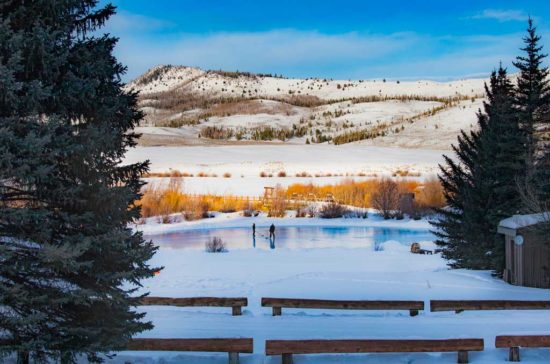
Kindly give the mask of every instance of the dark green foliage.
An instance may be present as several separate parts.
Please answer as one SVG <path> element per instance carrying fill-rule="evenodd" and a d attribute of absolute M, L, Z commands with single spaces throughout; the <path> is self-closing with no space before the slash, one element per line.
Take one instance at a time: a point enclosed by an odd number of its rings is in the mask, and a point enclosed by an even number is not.
<path fill-rule="evenodd" d="M 441 218 L 433 223 L 437 228 L 438 244 L 444 248 L 444 256 L 451 260 L 451 266 L 478 269 L 491 269 L 498 274 L 502 271 L 503 257 L 503 244 L 496 230 L 499 220 L 518 212 L 521 206 L 516 182 L 525 169 L 525 141 L 519 127 L 519 123 L 513 108 L 513 88 L 504 69 L 500 68 L 497 72 L 493 72 L 490 81 L 490 85 L 486 90 L 488 100 L 484 105 L 484 112 L 478 114 L 478 129 L 468 134 L 462 132 L 458 139 L 458 145 L 454 148 L 457 158 L 457 162 L 445 156 L 446 165 L 441 167 L 440 179 L 443 185 L 448 204 L 448 208 L 440 210 Z"/>
<path fill-rule="evenodd" d="M 528 165 L 525 176 L 525 184 L 532 185 L 541 200 L 546 203 L 550 200 L 550 146 L 549 142 L 550 110 L 550 85 L 548 79 L 549 72 L 548 68 L 543 66 L 543 60 L 548 56 L 541 52 L 543 48 L 540 44 L 541 37 L 536 34 L 536 30 L 530 18 L 527 35 L 523 40 L 525 45 L 522 49 L 525 55 L 517 57 L 514 64 L 520 71 L 518 79 L 515 103 L 522 128 L 526 137 Z"/>
<path fill-rule="evenodd" d="M 523 50 L 524 54 L 516 59 L 515 65 L 520 71 L 516 89 L 512 88 L 502 68 L 491 76 L 491 86 L 487 93 L 489 101 L 485 104 L 485 112 L 478 117 L 479 130 L 468 135 L 463 133 L 455 150 L 458 157 L 458 163 L 446 158 L 447 165 L 442 169 L 441 179 L 449 205 L 448 209 L 441 210 L 441 219 L 433 224 L 438 228 L 439 243 L 444 249 L 444 255 L 451 260 L 451 264 L 456 267 L 491 269 L 500 274 L 502 270 L 504 257 L 502 240 L 495 231 L 499 220 L 531 207 L 519 198 L 526 195 L 524 189 L 529 191 L 529 203 L 540 206 L 547 206 L 550 199 L 550 145 L 547 140 L 549 129 L 550 86 L 547 78 L 550 71 L 541 65 L 545 57 L 539 44 L 540 39 L 530 18 Z"/>
<path fill-rule="evenodd" d="M 111 55 L 117 39 L 108 36 L 92 35 L 115 11 L 111 5 L 96 10 L 96 0 L 33 1 L 5 0 L 0 3 L 0 307 L 0 325 L 5 340 L 0 345 L 0 356 L 11 351 L 29 351 L 37 361 L 63 356 L 64 362 L 72 362 L 77 354 L 87 354 L 89 361 L 98 361 L 97 353 L 122 348 L 132 335 L 151 328 L 133 308 L 139 298 L 131 298 L 141 279 L 152 276 L 154 269 L 146 264 L 155 252 L 153 245 L 127 227 L 130 222 L 139 217 L 139 210 L 133 203 L 140 195 L 140 176 L 149 168 L 147 163 L 119 166 L 126 151 L 135 145 L 137 136 L 131 130 L 143 116 L 136 108 L 136 95 L 122 91 L 120 77 L 125 68 Z"/>
<path fill-rule="evenodd" d="M 532 19 L 529 19 L 529 23 L 527 31 L 527 36 L 523 39 L 525 46 L 521 49 L 525 54 L 517 57 L 514 66 L 520 71 L 517 83 L 517 87 L 515 95 L 515 102 L 519 119 L 527 139 L 528 155 L 529 158 L 535 158 L 538 140 L 535 128 L 545 113 L 549 112 L 550 102 L 550 86 L 547 78 L 549 73 L 548 69 L 542 66 L 542 62 L 547 55 L 542 53 L 542 46 L 539 44 L 541 37 L 536 34 L 536 29 L 533 25 Z"/>

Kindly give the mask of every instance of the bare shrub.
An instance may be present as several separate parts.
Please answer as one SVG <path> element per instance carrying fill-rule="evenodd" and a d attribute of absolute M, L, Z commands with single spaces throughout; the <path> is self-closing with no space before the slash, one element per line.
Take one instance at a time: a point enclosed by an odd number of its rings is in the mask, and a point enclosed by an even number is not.
<path fill-rule="evenodd" d="M 230 196 L 226 198 L 223 198 L 223 200 L 219 209 L 220 212 L 225 213 L 232 213 L 237 211 L 238 207 L 238 201 Z"/>
<path fill-rule="evenodd" d="M 227 252 L 227 250 L 225 244 L 221 238 L 219 237 L 214 237 L 212 238 L 206 242 L 205 247 L 206 252 L 211 253 L 220 253 Z"/>
<path fill-rule="evenodd" d="M 229 139 L 234 136 L 234 133 L 232 129 L 226 128 L 222 126 L 206 126 L 201 129 L 200 135 L 205 138 L 221 140 L 225 140 Z"/>
<path fill-rule="evenodd" d="M 231 178 L 232 175 L 230 174 L 232 173 L 226 172 L 223 174 L 224 179 L 225 178 Z"/>
<path fill-rule="evenodd" d="M 443 188 L 440 182 L 435 176 L 424 181 L 423 185 L 418 193 L 416 198 L 419 205 L 424 208 L 430 208 L 430 209 L 443 207 L 446 203 Z"/>
<path fill-rule="evenodd" d="M 208 217 L 208 210 L 209 206 L 207 201 L 204 200 L 199 197 L 192 197 L 186 199 L 183 210 L 183 215 L 186 221 L 190 221 L 197 220 Z"/>
<path fill-rule="evenodd" d="M 371 204 L 375 209 L 379 210 L 382 215 L 385 219 L 391 219 L 393 211 L 397 209 L 399 201 L 399 191 L 398 184 L 390 178 L 384 178 L 378 181 L 375 191 L 371 194 Z"/>
<path fill-rule="evenodd" d="M 306 208 L 302 207 L 298 207 L 297 209 L 296 207 L 296 218 L 303 218 L 307 216 L 307 213 Z"/>
<path fill-rule="evenodd" d="M 285 171 L 279 171 L 277 175 L 279 177 L 286 177 L 287 175 Z"/>
<path fill-rule="evenodd" d="M 286 193 L 285 189 L 282 188 L 281 185 L 277 185 L 273 193 L 273 197 L 270 203 L 268 214 L 269 217 L 284 217 L 287 209 Z"/>
<path fill-rule="evenodd" d="M 317 205 L 313 204 L 311 204 L 306 207 L 306 212 L 307 216 L 312 218 L 318 215 L 318 210 Z"/>
<path fill-rule="evenodd" d="M 349 213 L 349 209 L 345 206 L 337 203 L 331 202 L 332 203 L 325 204 L 320 208 L 319 213 L 319 217 L 327 219 L 338 218 L 340 218 L 344 216 L 348 213 Z"/>

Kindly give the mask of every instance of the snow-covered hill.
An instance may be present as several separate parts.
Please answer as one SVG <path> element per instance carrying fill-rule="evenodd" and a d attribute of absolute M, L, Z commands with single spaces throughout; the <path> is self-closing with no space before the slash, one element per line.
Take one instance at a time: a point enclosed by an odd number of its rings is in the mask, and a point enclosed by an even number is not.
<path fill-rule="evenodd" d="M 467 79 L 448 82 L 384 80 L 364 80 L 292 79 L 269 75 L 259 75 L 241 72 L 207 71 L 196 68 L 180 66 L 157 66 L 128 84 L 126 88 L 140 91 L 140 108 L 145 112 L 142 145 L 188 145 L 258 143 L 275 141 L 295 144 L 314 143 L 328 143 L 341 144 L 355 142 L 384 146 L 448 149 L 461 129 L 470 129 L 475 123 L 475 114 L 482 105 L 485 79 Z M 158 131 L 157 127 L 175 129 Z"/>

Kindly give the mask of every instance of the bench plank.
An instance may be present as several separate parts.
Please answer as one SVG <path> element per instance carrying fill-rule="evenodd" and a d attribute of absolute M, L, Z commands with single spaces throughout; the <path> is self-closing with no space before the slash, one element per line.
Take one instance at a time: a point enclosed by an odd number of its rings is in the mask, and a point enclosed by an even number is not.
<path fill-rule="evenodd" d="M 430 303 L 430 308 L 431 312 L 450 311 L 460 312 L 466 310 L 527 310 L 550 309 L 550 301 L 536 301 L 514 300 L 432 300 Z"/>
<path fill-rule="evenodd" d="M 550 347 L 550 335 L 503 335 L 495 337 L 495 348 L 509 348 L 509 362 L 520 362 L 520 347 L 529 347 L 533 348 L 544 347 Z"/>
<path fill-rule="evenodd" d="M 248 299 L 243 297 L 232 298 L 216 297 L 188 297 L 182 298 L 160 297 L 143 297 L 140 304 L 145 306 L 156 305 L 167 306 L 190 307 L 240 307 L 248 305 Z"/>
<path fill-rule="evenodd" d="M 132 351 L 171 351 L 194 352 L 217 352 L 240 353 L 253 353 L 253 338 L 221 339 L 163 339 L 139 338 L 130 340 L 127 346 L 127 350 Z"/>
<path fill-rule="evenodd" d="M 550 335 L 505 335 L 501 336 L 497 336 L 495 340 L 495 347 L 498 348 L 524 347 L 550 347 Z"/>
<path fill-rule="evenodd" d="M 261 303 L 262 307 L 273 307 L 275 316 L 275 309 L 286 308 L 299 308 L 322 309 L 334 309 L 357 310 L 406 310 L 413 311 L 417 314 L 419 310 L 424 310 L 424 301 L 407 301 L 385 300 L 335 300 L 313 299 L 279 298 L 268 298 L 262 298 Z"/>
<path fill-rule="evenodd" d="M 341 353 L 379 353 L 402 352 L 447 352 L 470 351 L 481 351 L 485 348 L 483 339 L 439 339 L 437 340 L 270 340 L 266 341 L 266 355 L 299 354 Z"/>
<path fill-rule="evenodd" d="M 223 297 L 188 297 L 182 298 L 160 297 L 145 297 L 140 300 L 140 305 L 147 306 L 151 306 L 155 305 L 162 306 L 191 307 L 232 307 L 232 316 L 238 316 L 242 315 L 242 307 L 248 305 L 248 299 L 244 297 L 225 298 Z"/>

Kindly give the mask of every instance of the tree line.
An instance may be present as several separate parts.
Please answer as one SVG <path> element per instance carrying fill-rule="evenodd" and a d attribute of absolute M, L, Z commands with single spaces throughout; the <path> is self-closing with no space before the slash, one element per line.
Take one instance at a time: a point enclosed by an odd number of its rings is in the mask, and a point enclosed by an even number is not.
<path fill-rule="evenodd" d="M 447 201 L 447 207 L 438 210 L 440 218 L 433 222 L 438 245 L 442 247 L 445 258 L 449 259 L 453 268 L 490 269 L 497 275 L 501 275 L 504 267 L 504 239 L 496 233 L 499 221 L 515 214 L 532 212 L 525 200 L 526 191 L 543 206 L 550 200 L 550 146 L 548 142 L 550 99 L 549 70 L 542 64 L 546 57 L 533 21 L 529 18 L 527 32 L 523 40 L 522 54 L 518 56 L 513 64 L 518 70 L 517 80 L 513 82 L 502 64 L 492 72 L 489 82 L 485 87 L 487 100 L 477 116 L 477 128 L 470 132 L 462 131 L 453 149 L 456 159 L 445 155 L 445 163 L 440 166 L 440 178 Z"/>

